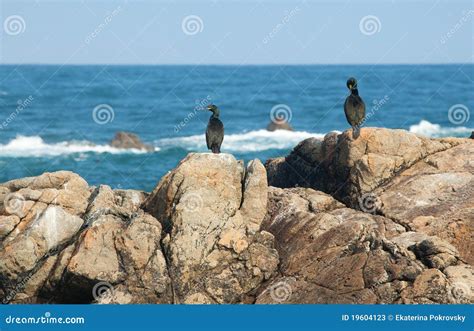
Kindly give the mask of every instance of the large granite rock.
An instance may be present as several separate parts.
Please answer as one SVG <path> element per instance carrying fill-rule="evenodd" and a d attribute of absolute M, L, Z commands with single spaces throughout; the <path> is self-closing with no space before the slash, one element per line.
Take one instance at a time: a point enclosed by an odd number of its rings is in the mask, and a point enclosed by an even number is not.
<path fill-rule="evenodd" d="M 90 187 L 79 175 L 64 171 L 0 183 L 0 301 L 4 303 L 322 303 L 474 303 L 474 279 L 472 265 L 474 207 L 473 180 L 474 141 L 466 139 L 427 139 L 399 130 L 364 128 L 356 142 L 347 134 L 329 134 L 322 140 L 310 139 L 300 143 L 288 157 L 268 162 L 266 171 L 258 159 L 245 164 L 228 154 L 190 154 L 173 170 L 165 175 L 151 194 L 132 190 L 115 190 L 105 185 Z M 267 182 L 282 188 L 269 187 Z"/>
<path fill-rule="evenodd" d="M 0 185 L 3 203 L 0 218 L 0 300 L 5 303 L 46 302 L 66 302 L 83 303 L 87 302 L 122 303 L 165 303 L 172 302 L 170 280 L 160 243 L 162 225 L 156 219 L 139 208 L 145 198 L 145 193 L 131 190 L 113 190 L 106 185 L 91 189 L 82 178 L 70 172 L 46 173 L 40 176 L 11 181 Z"/>
<path fill-rule="evenodd" d="M 405 131 L 373 128 L 362 128 L 359 139 L 353 140 L 348 132 L 340 134 L 330 133 L 322 140 L 311 138 L 299 143 L 288 157 L 269 160 L 266 165 L 270 185 L 284 188 L 300 186 L 309 187 L 329 193 L 350 207 L 369 213 L 383 215 L 404 226 L 407 230 L 420 231 L 429 235 L 437 235 L 453 244 L 459 251 L 463 259 L 472 264 L 473 258 L 474 196 L 473 192 L 474 174 L 474 142 L 469 139 L 446 138 L 442 139 L 428 139 Z"/>
<path fill-rule="evenodd" d="M 75 302 L 88 301 L 91 294 L 94 299 L 104 303 L 171 303 L 170 281 L 165 259 L 162 253 L 160 241 L 161 235 L 161 225 L 155 218 L 141 210 L 140 206 L 146 196 L 142 193 L 137 191 L 113 191 L 109 186 L 100 186 L 93 193 L 85 218 L 89 224 L 88 228 L 81 234 L 77 241 L 74 253 L 71 257 L 63 275 L 64 281 L 67 285 L 67 289 L 63 295 L 63 300 Z M 104 289 L 105 295 L 101 296 L 100 289 Z M 106 291 L 108 286 L 111 291 Z"/>
<path fill-rule="evenodd" d="M 268 213 L 262 228 L 274 234 L 280 256 L 279 276 L 275 277 L 265 286 L 260 289 L 256 303 L 460 303 L 474 302 L 474 276 L 472 267 L 462 262 L 456 249 L 451 245 L 436 237 L 406 231 L 404 227 L 383 216 L 373 215 L 348 208 L 325 193 L 306 188 L 280 189 L 270 187 Z"/>
<path fill-rule="evenodd" d="M 43 278 L 47 277 L 46 272 L 41 266 L 51 264 L 57 258 L 57 254 L 71 243 L 84 225 L 84 221 L 81 217 L 85 212 L 90 194 L 87 183 L 76 174 L 65 171 L 46 173 L 40 176 L 10 181 L 0 185 L 0 199 L 1 203 L 0 216 L 0 286 L 5 296 L 0 299 L 7 302 L 14 299 L 23 289 L 28 281 L 34 282 L 38 280 L 31 278 L 39 271 L 44 273 Z"/>
<path fill-rule="evenodd" d="M 459 251 L 462 258 L 473 266 L 474 264 L 474 142 L 468 142 L 429 156 L 393 177 L 389 182 L 374 190 L 371 194 L 373 198 L 378 201 L 376 212 L 385 215 L 410 230 L 437 236 L 453 244 Z"/>
<path fill-rule="evenodd" d="M 267 195 L 267 181 L 265 169 L 259 160 L 251 161 L 246 167 L 229 154 L 207 154 L 191 154 L 181 162 L 177 168 L 165 176 L 145 202 L 144 209 L 161 221 L 165 232 L 163 243 L 170 273 L 173 277 L 174 302 L 179 303 L 232 303 L 252 301 L 255 290 L 276 271 L 278 263 L 278 253 L 273 247 L 273 235 L 259 229 L 266 213 Z"/>

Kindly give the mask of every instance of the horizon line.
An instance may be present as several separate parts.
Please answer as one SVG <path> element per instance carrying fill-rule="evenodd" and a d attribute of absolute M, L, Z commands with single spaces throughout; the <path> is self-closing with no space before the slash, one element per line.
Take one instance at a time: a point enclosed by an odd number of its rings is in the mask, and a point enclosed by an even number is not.
<path fill-rule="evenodd" d="M 365 65 L 369 66 L 398 65 L 473 65 L 474 62 L 437 62 L 421 63 L 413 62 L 373 63 L 249 63 L 245 64 L 233 63 L 66 63 L 68 64 L 60 63 L 44 63 L 40 62 L 36 63 L 32 62 L 24 63 L 4 63 L 0 62 L 0 66 L 11 66 L 34 65 L 57 66 L 309 66 L 354 65 L 361 66 Z"/>

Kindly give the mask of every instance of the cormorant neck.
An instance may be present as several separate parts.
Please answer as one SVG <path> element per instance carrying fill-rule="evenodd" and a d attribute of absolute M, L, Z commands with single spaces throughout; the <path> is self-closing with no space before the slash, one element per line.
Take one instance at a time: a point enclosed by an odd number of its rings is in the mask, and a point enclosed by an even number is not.
<path fill-rule="evenodd" d="M 213 113 L 211 117 L 213 118 L 217 118 L 218 120 L 219 116 L 219 112 L 217 111 L 213 112 Z"/>
<path fill-rule="evenodd" d="M 355 88 L 351 90 L 351 94 L 354 95 L 359 95 L 358 90 L 359 89 Z"/>

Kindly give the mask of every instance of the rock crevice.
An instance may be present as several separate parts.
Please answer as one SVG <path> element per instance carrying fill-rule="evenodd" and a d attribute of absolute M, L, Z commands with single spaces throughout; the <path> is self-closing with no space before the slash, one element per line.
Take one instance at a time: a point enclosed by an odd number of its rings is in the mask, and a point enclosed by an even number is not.
<path fill-rule="evenodd" d="M 251 161 L 246 165 L 229 154 L 191 153 L 174 169 L 163 177 L 151 193 L 129 190 L 115 190 L 105 185 L 90 187 L 78 174 L 62 171 L 0 183 L 0 302 L 9 303 L 474 303 L 473 245 L 474 197 L 474 142 L 466 139 L 427 139 L 399 130 L 363 128 L 359 138 L 355 141 L 347 134 L 329 134 L 322 140 L 311 138 L 300 143 L 288 157 L 268 161 L 265 168 L 259 160 Z"/>

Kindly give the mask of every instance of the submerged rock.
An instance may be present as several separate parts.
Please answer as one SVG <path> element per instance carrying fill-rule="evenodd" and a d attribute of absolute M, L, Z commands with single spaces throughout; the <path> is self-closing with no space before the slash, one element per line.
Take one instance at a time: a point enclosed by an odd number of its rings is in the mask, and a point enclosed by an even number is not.
<path fill-rule="evenodd" d="M 136 149 L 150 151 L 154 150 L 153 146 L 143 143 L 139 137 L 135 134 L 129 132 L 119 131 L 115 135 L 110 144 L 113 147 L 121 149 Z"/>
<path fill-rule="evenodd" d="M 287 122 L 280 122 L 274 123 L 276 122 L 272 121 L 267 125 L 266 130 L 268 131 L 285 130 L 289 131 L 293 131 L 293 129 L 289 123 Z"/>

